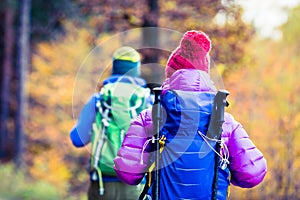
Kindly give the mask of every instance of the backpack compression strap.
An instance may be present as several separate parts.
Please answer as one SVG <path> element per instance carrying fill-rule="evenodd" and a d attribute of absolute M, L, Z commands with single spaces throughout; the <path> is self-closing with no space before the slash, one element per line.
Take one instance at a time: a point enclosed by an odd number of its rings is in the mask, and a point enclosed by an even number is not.
<path fill-rule="evenodd" d="M 109 124 L 110 119 L 108 116 L 108 110 L 107 108 L 104 112 L 101 106 L 101 94 L 96 95 L 96 114 L 95 123 L 93 124 L 92 151 L 91 162 L 91 166 L 92 180 L 97 180 L 98 177 L 99 185 L 99 194 L 102 195 L 104 194 L 104 188 L 103 184 L 102 173 L 98 165 L 100 158 L 100 153 L 104 143 L 105 139 L 105 133 L 106 129 Z M 96 141 L 96 146 L 95 144 Z"/>

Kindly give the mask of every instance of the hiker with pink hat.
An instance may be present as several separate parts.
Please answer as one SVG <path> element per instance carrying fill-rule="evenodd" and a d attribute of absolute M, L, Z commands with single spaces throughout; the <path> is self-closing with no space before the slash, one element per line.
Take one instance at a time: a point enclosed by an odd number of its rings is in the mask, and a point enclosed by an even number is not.
<path fill-rule="evenodd" d="M 166 78 L 162 85 L 162 91 L 160 97 L 162 109 L 162 119 L 159 131 L 161 148 L 159 163 L 160 177 L 157 181 L 151 172 L 154 162 L 153 144 L 154 136 L 152 113 L 151 108 L 142 111 L 138 117 L 133 120 L 127 132 L 117 156 L 114 160 L 117 177 L 124 182 L 131 185 L 140 184 L 147 171 L 150 178 L 145 194 L 149 199 L 153 199 L 155 184 L 159 182 L 159 199 L 212 199 L 213 193 L 214 169 L 216 165 L 218 169 L 217 192 L 215 199 L 224 199 L 228 197 L 230 184 L 244 188 L 251 188 L 262 182 L 267 172 L 266 160 L 263 155 L 250 139 L 242 125 L 230 114 L 225 112 L 222 127 L 221 139 L 210 138 L 207 134 L 209 124 L 213 110 L 213 104 L 217 91 L 210 77 L 210 52 L 212 47 L 210 38 L 203 32 L 194 30 L 185 32 L 178 47 L 173 51 L 168 60 L 165 71 Z M 215 143 L 220 143 L 221 151 L 217 152 L 214 147 Z M 219 162 L 215 164 L 215 157 L 219 158 Z"/>

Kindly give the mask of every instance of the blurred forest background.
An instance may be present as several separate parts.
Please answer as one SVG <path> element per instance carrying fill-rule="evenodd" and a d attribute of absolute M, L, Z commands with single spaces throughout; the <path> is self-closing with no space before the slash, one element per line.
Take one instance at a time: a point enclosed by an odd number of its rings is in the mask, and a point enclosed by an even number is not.
<path fill-rule="evenodd" d="M 164 79 L 163 68 L 169 55 L 178 43 L 178 37 L 160 49 L 151 47 L 158 45 L 159 31 L 143 31 L 150 27 L 157 27 L 178 34 L 191 29 L 202 30 L 210 36 L 213 42 L 212 57 L 215 67 L 222 78 L 225 88 L 230 91 L 228 110 L 242 123 L 256 145 L 264 154 L 268 163 L 268 173 L 263 183 L 252 189 L 243 189 L 232 186 L 230 199 L 300 199 L 300 159 L 300 86 L 299 82 L 300 44 L 299 30 L 300 6 L 289 10 L 288 21 L 280 27 L 282 37 L 277 40 L 262 38 L 258 36 L 252 24 L 242 21 L 243 9 L 233 0 L 139 0 L 53 0 L 49 1 L 31 0 L 1 0 L 0 5 L 0 57 L 1 67 L 0 90 L 1 99 L 0 118 L 0 199 L 70 199 L 86 199 L 86 191 L 89 177 L 85 169 L 89 159 L 89 148 L 75 149 L 69 140 L 69 132 L 75 122 L 82 105 L 96 89 L 97 82 L 109 74 L 110 55 L 119 45 L 127 44 L 123 37 L 114 37 L 132 30 L 145 48 L 138 49 L 143 57 L 142 76 L 150 82 L 160 82 Z M 95 52 L 91 54 L 93 49 L 99 49 Z"/>

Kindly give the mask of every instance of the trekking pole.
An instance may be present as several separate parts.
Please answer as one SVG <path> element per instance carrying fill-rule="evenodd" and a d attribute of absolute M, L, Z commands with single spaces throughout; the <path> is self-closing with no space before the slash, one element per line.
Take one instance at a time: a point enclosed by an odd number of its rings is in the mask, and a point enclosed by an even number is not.
<path fill-rule="evenodd" d="M 155 177 L 154 198 L 154 200 L 159 200 L 160 190 L 160 167 L 159 163 L 160 151 L 160 146 L 159 142 L 160 136 L 160 122 L 162 117 L 161 116 L 161 101 L 160 97 L 162 90 L 162 89 L 157 87 L 153 89 L 154 95 L 155 93 L 155 98 L 152 113 L 152 118 L 154 126 L 155 136 L 155 142 L 156 140 L 155 147 L 155 162 L 156 164 Z"/>
<path fill-rule="evenodd" d="M 221 139 L 222 129 L 222 125 L 224 121 L 224 116 L 225 108 L 229 105 L 226 99 L 226 98 L 229 94 L 229 92 L 225 90 L 219 90 L 214 99 L 213 109 L 212 112 L 208 129 L 207 136 L 208 137 L 213 139 L 220 140 Z M 212 200 L 217 200 L 218 182 L 218 172 L 220 156 L 216 155 L 215 156 L 214 177 L 213 181 L 212 190 Z M 220 143 L 216 141 L 216 152 L 220 153 Z"/>

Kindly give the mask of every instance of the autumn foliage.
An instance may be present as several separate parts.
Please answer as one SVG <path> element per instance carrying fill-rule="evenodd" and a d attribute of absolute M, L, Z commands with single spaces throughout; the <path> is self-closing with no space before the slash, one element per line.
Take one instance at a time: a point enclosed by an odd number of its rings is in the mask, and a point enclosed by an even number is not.
<path fill-rule="evenodd" d="M 291 12 L 289 20 L 282 28 L 283 37 L 281 41 L 263 40 L 254 37 L 254 32 L 251 26 L 243 22 L 241 18 L 242 12 L 241 8 L 232 6 L 232 1 L 207 0 L 203 1 L 176 1 L 166 0 L 159 3 L 158 25 L 164 28 L 181 32 L 191 29 L 201 29 L 211 37 L 213 45 L 212 58 L 214 67 L 222 76 L 225 89 L 229 90 L 230 94 L 228 98 L 230 104 L 228 111 L 234 115 L 237 121 L 241 122 L 252 140 L 265 156 L 268 164 L 268 173 L 263 183 L 253 189 L 242 189 L 231 186 L 231 199 L 299 199 L 300 162 L 298 158 L 300 153 L 300 111 L 299 58 L 298 15 L 300 7 Z M 99 82 L 109 74 L 111 53 L 125 41 L 112 39 L 116 34 L 142 26 L 145 15 L 149 10 L 145 1 L 138 1 L 136 10 L 132 7 L 136 1 L 128 0 L 113 4 L 98 0 L 87 1 L 81 0 L 76 0 L 78 15 L 83 18 L 74 20 L 66 19 L 60 15 L 59 22 L 60 27 L 63 31 L 58 34 L 51 35 L 51 40 L 38 40 L 33 43 L 31 58 L 31 65 L 26 86 L 26 91 L 29 97 L 25 130 L 24 168 L 14 176 L 9 176 L 13 171 L 12 166 L 1 167 L 0 175 L 20 183 L 16 187 L 26 195 L 38 194 L 48 192 L 56 199 L 84 199 L 89 179 L 86 169 L 89 157 L 89 147 L 78 149 L 72 146 L 69 136 L 69 132 L 76 121 L 82 105 L 86 102 L 91 94 L 98 89 Z M 9 183 L 0 185 L 0 198 L 10 196 L 5 191 L 13 186 Z M 164 66 L 169 52 L 164 52 L 159 58 L 159 64 Z M 143 75 L 147 78 L 153 76 L 154 72 L 148 69 L 143 69 Z M 17 192 L 11 192 L 18 198 L 27 199 Z M 105 41 L 109 41 L 103 49 L 99 48 Z M 30 187 L 25 187 L 26 183 L 30 183 Z"/>
<path fill-rule="evenodd" d="M 235 72 L 230 74 L 226 80 L 226 84 L 231 93 L 230 97 L 231 103 L 230 109 L 244 125 L 250 136 L 266 157 L 268 165 L 268 173 L 263 183 L 258 187 L 251 190 L 245 190 L 239 191 L 235 189 L 233 194 L 246 199 L 299 199 L 300 197 L 297 191 L 299 187 L 300 169 L 300 163 L 298 159 L 300 151 L 299 145 L 300 137 L 299 133 L 300 129 L 300 113 L 299 80 L 300 74 L 298 66 L 299 60 L 297 55 L 298 43 L 289 43 L 287 39 L 291 39 L 293 36 L 283 28 L 283 37 L 282 41 L 253 41 L 248 47 L 247 56 L 252 58 L 252 63 Z M 293 17 L 284 27 L 290 27 L 295 23 Z M 299 38 L 294 36 L 293 41 Z"/>

